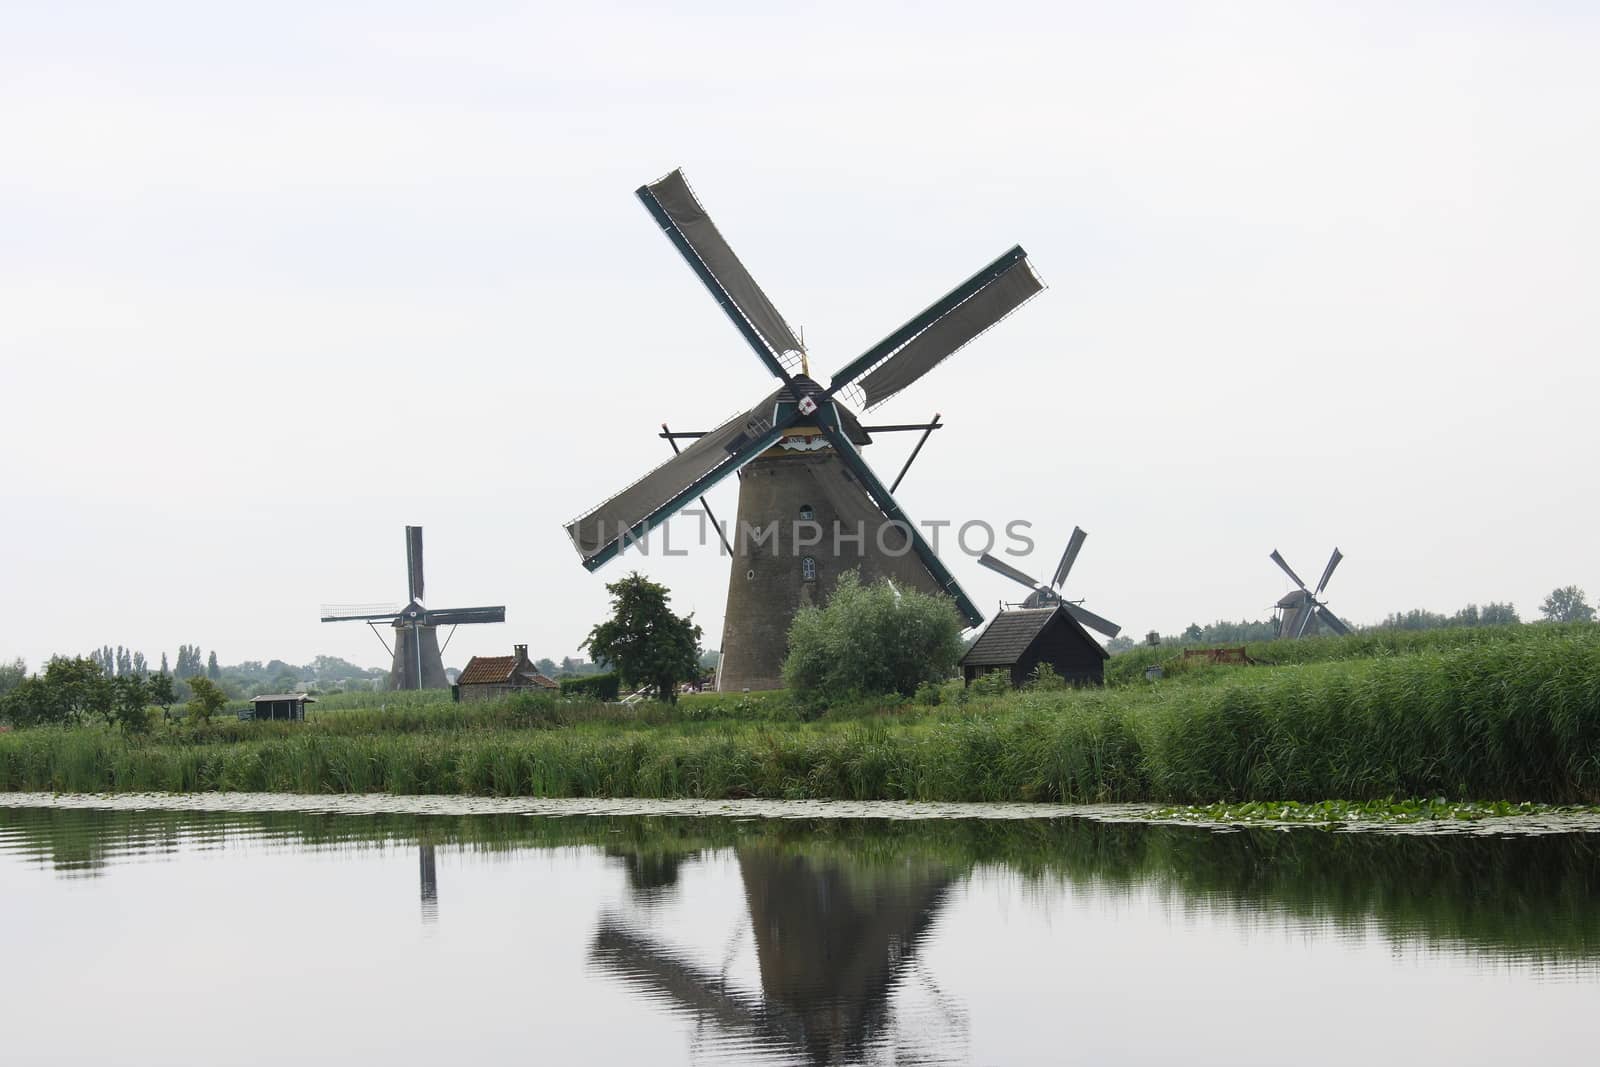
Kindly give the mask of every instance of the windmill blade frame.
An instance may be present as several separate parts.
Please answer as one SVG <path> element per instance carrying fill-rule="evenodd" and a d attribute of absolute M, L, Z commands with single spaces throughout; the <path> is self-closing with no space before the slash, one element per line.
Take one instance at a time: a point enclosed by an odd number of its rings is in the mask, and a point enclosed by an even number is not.
<path fill-rule="evenodd" d="M 1315 613 L 1321 623 L 1341 636 L 1350 636 L 1352 632 L 1349 627 L 1340 620 L 1329 610 L 1325 606 L 1318 604 L 1315 609 Z"/>
<path fill-rule="evenodd" d="M 1024 572 L 985 552 L 978 557 L 977 562 L 982 566 L 1011 579 L 1033 591 L 1041 591 L 1045 587 Z"/>
<path fill-rule="evenodd" d="M 423 541 L 423 528 L 419 526 L 406 526 L 408 594 L 411 601 L 417 603 L 424 603 Z"/>
<path fill-rule="evenodd" d="M 865 399 L 865 409 L 875 408 L 924 376 L 928 371 L 1013 312 L 1045 287 L 1018 244 L 981 269 L 833 375 L 827 391 L 829 397 L 858 382 Z"/>
<path fill-rule="evenodd" d="M 1095 630 L 1110 638 L 1115 638 L 1121 631 L 1121 626 L 1076 604 L 1063 601 L 1061 605 L 1066 612 L 1087 628 Z"/>
<path fill-rule="evenodd" d="M 798 357 L 785 355 L 802 351 L 803 345 L 709 217 L 679 168 L 663 177 L 640 187 L 635 193 L 758 356 L 775 376 L 786 382 L 799 367 Z"/>
<path fill-rule="evenodd" d="M 1087 536 L 1086 532 L 1076 525 L 1051 582 L 1051 587 L 1059 591 L 1071 570 Z"/>
<path fill-rule="evenodd" d="M 1335 569 L 1344 556 L 1336 546 L 1325 569 L 1314 591 L 1314 595 L 1320 596 L 1326 587 Z"/>
<path fill-rule="evenodd" d="M 735 471 L 752 461 L 779 440 L 786 429 L 804 416 L 797 404 L 786 417 L 775 422 L 760 412 L 771 411 L 779 395 L 775 393 L 763 406 L 728 421 L 565 527 L 587 570 L 595 570 Z"/>
<path fill-rule="evenodd" d="M 425 623 L 429 625 L 453 625 L 487 623 L 503 623 L 505 619 L 505 605 L 448 609 L 426 612 Z"/>
<path fill-rule="evenodd" d="M 1307 590 L 1307 586 L 1290 567 L 1278 551 L 1274 549 L 1269 556 L 1295 583 L 1301 590 Z"/>
<path fill-rule="evenodd" d="M 953 599 L 968 628 L 979 626 L 984 620 L 984 616 L 923 537 L 918 529 L 860 455 L 834 418 L 820 418 L 817 424 L 846 467 L 856 476 L 887 519 L 896 524 L 908 535 L 911 547 L 924 567 L 943 591 Z"/>

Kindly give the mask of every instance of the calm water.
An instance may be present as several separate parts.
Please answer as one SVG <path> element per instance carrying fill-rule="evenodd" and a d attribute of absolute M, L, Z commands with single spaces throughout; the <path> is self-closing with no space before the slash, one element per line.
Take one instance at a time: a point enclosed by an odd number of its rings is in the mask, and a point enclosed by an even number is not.
<path fill-rule="evenodd" d="M 210 812 L 0 808 L 0 1061 L 6 1064 L 907 1063 L 1508 1063 L 1589 1059 L 1600 1036 L 1600 834 L 1439 837 L 1103 824 L 1074 818 L 1008 822 Z"/>

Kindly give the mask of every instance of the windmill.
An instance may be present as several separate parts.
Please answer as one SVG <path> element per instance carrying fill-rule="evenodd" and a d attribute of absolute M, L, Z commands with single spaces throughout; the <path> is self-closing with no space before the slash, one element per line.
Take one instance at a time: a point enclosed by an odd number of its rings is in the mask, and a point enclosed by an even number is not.
<path fill-rule="evenodd" d="M 1275 548 L 1269 556 L 1298 587 L 1281 598 L 1275 606 L 1280 610 L 1279 639 L 1291 639 L 1317 633 L 1319 622 L 1340 635 L 1349 635 L 1350 629 L 1331 612 L 1320 598 L 1328 584 L 1332 574 L 1343 557 L 1336 546 L 1314 591 L 1310 591 Z"/>
<path fill-rule="evenodd" d="M 950 596 L 968 627 L 982 622 L 982 615 L 857 449 L 871 441 L 870 432 L 841 401 L 842 396 L 870 410 L 889 400 L 1042 289 L 1021 246 L 1012 248 L 836 372 L 825 387 L 810 377 L 808 352 L 712 223 L 679 170 L 637 190 L 637 196 L 778 383 L 777 390 L 707 433 L 669 434 L 676 455 L 565 527 L 586 568 L 597 569 L 729 475 L 740 473 L 736 534 L 726 546 L 733 558 L 725 618 L 720 690 L 778 688 L 790 621 L 803 604 L 824 600 L 844 570 L 859 569 L 863 581 L 890 578 L 897 586 Z M 777 545 L 759 538 L 769 528 L 780 531 Z M 677 438 L 693 438 L 693 444 L 676 453 Z"/>
<path fill-rule="evenodd" d="M 1030 609 L 1059 605 L 1085 626 L 1109 637 L 1116 637 L 1120 631 L 1120 626 L 1083 608 L 1081 604 L 1063 600 L 1061 589 L 1087 536 L 1086 532 L 1076 525 L 1052 579 L 1048 585 L 1039 582 L 1020 570 L 986 553 L 977 559 L 980 564 L 1029 588 L 1031 593 L 1020 606 Z"/>
<path fill-rule="evenodd" d="M 357 607 L 324 606 L 321 622 L 364 621 L 377 633 L 376 621 L 390 621 L 394 632 L 393 661 L 388 687 L 392 690 L 448 688 L 436 632 L 437 626 L 448 625 L 452 627 L 462 624 L 505 622 L 505 607 L 500 606 L 429 610 L 424 605 L 422 526 L 406 526 L 408 602 L 402 607 L 371 606 Z"/>

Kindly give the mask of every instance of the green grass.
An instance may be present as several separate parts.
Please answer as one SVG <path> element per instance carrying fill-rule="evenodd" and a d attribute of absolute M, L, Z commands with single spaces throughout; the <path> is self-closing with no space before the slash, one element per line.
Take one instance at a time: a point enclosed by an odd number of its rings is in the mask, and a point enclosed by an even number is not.
<path fill-rule="evenodd" d="M 1270 667 L 1202 667 L 1164 679 L 1081 690 L 1027 692 L 938 703 L 871 702 L 830 709 L 819 718 L 778 694 L 711 695 L 636 708 L 535 698 L 480 704 L 411 701 L 386 710 L 318 708 L 304 724 L 220 721 L 209 727 L 166 725 L 144 738 L 107 728 L 33 729 L 0 734 L 0 789 L 79 791 L 233 791 L 570 796 L 837 798 L 945 801 L 1151 801 L 1186 804 L 1259 801 L 1381 800 L 1392 796 L 1578 804 L 1600 801 L 1600 626 L 1527 626 L 1395 635 L 1365 646 L 1361 637 L 1297 643 L 1307 662 Z"/>

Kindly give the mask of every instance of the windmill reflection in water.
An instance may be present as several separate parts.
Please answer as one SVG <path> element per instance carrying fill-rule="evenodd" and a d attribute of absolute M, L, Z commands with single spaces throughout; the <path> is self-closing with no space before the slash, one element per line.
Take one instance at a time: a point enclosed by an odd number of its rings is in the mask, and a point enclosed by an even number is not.
<path fill-rule="evenodd" d="M 738 936 L 719 970 L 699 962 L 651 929 L 663 898 L 675 888 L 679 868 L 693 856 L 675 856 L 667 860 L 631 852 L 617 852 L 628 871 L 633 907 L 603 912 L 590 949 L 590 962 L 600 971 L 710 1028 L 711 1041 L 795 1055 L 814 1065 L 858 1061 L 866 1050 L 884 1044 L 919 1044 L 934 1032 L 942 1048 L 966 1045 L 966 1013 L 941 994 L 918 963 L 918 954 L 947 898 L 955 876 L 944 864 L 933 861 L 879 866 L 808 856 L 771 844 L 742 846 L 736 849 L 761 988 L 740 988 L 728 975 Z M 918 1014 L 916 1028 L 896 1024 L 895 998 L 916 978 L 936 1003 L 934 1012 Z"/>

